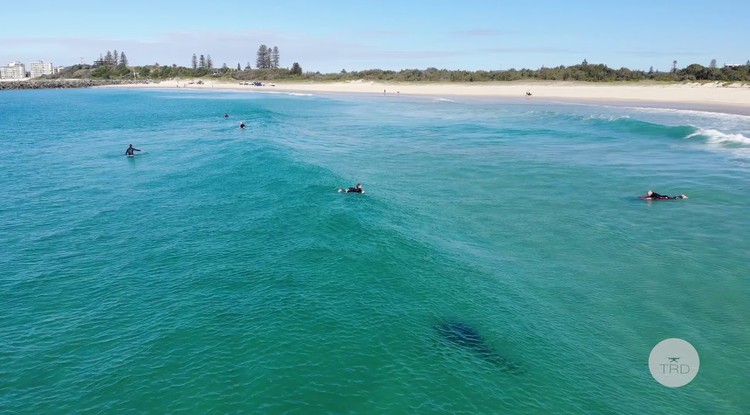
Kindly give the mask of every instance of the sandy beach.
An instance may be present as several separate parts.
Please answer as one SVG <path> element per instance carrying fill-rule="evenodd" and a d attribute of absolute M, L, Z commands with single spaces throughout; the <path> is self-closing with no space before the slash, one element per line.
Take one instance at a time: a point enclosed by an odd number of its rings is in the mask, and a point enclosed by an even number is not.
<path fill-rule="evenodd" d="M 114 87 L 143 88 L 180 88 L 264 92 L 369 94 L 407 96 L 502 98 L 557 100 L 569 102 L 587 102 L 675 104 L 682 108 L 728 110 L 734 108 L 738 112 L 750 114 L 750 85 L 738 83 L 683 83 L 679 84 L 646 82 L 634 83 L 597 83 L 549 81 L 527 82 L 439 83 L 394 83 L 367 81 L 329 82 L 266 82 L 263 86 L 241 85 L 239 80 L 233 82 L 204 80 L 202 84 L 192 79 L 176 79 L 158 82 Z"/>

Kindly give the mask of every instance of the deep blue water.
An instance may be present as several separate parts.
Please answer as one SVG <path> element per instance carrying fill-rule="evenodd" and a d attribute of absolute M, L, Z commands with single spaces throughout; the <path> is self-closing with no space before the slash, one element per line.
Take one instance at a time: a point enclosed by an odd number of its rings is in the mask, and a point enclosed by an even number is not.
<path fill-rule="evenodd" d="M 280 94 L 158 90 L 81 90 L 3 91 L 0 96 L 0 302 L 0 413 L 527 413 L 749 413 L 746 368 L 750 346 L 750 214 L 750 116 L 618 105 L 579 105 L 529 100 L 474 100 L 462 98 Z M 672 390 L 659 384 L 649 375 L 648 354 L 659 341 L 674 337 L 690 341 L 701 356 L 700 372 L 692 383 Z M 473 329 L 496 359 L 450 339 L 439 328 L 447 322 Z M 649 189 L 671 195 L 686 193 L 688 200 L 645 202 L 635 197 Z M 365 195 L 340 194 L 335 189 L 363 183 Z M 142 150 L 135 158 L 122 156 L 129 143 Z"/>

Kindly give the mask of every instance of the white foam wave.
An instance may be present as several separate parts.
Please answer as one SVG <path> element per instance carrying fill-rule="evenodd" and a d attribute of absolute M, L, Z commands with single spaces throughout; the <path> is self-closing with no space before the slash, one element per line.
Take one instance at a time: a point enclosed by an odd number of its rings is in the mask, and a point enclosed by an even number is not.
<path fill-rule="evenodd" d="M 251 92 L 261 94 L 275 95 L 296 96 L 314 96 L 314 94 L 310 93 L 298 93 L 294 92 L 276 91 L 258 91 L 254 90 Z"/>
<path fill-rule="evenodd" d="M 734 147 L 741 146 L 750 146 L 750 138 L 738 133 L 734 134 L 729 134 L 713 129 L 700 129 L 695 132 L 687 136 L 686 138 L 705 137 L 707 142 L 712 144 L 725 145 Z"/>
<path fill-rule="evenodd" d="M 438 102 L 448 102 L 455 103 L 456 101 L 450 99 L 444 98 L 436 98 L 435 101 Z"/>
<path fill-rule="evenodd" d="M 709 111 L 678 109 L 669 108 L 647 107 L 627 107 L 636 111 L 646 113 L 660 114 L 681 115 L 687 116 L 736 122 L 750 122 L 750 115 L 746 115 L 738 114 Z"/>
<path fill-rule="evenodd" d="M 616 121 L 623 119 L 629 119 L 632 118 L 628 115 L 613 115 L 597 114 L 593 114 L 586 117 L 590 120 Z"/>

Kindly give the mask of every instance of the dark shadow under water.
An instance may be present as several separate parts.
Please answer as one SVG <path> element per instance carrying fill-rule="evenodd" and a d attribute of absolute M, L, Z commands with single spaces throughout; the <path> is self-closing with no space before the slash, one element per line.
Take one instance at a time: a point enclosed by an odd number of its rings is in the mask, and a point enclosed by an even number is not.
<path fill-rule="evenodd" d="M 481 335 L 471 326 L 465 323 L 458 321 L 444 321 L 433 326 L 441 337 L 452 345 L 459 347 L 470 352 L 476 356 L 506 372 L 515 374 L 519 374 L 523 372 L 523 367 L 497 352 L 493 347 L 489 345 Z"/>

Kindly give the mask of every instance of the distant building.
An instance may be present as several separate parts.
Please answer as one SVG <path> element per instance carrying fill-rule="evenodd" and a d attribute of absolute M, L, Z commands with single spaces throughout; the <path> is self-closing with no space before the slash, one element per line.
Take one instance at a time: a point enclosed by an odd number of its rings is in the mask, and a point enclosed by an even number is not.
<path fill-rule="evenodd" d="M 17 62 L 11 62 L 6 66 L 0 67 L 0 79 L 24 79 L 26 76 L 25 66 L 23 63 L 15 61 Z"/>
<path fill-rule="evenodd" d="M 30 77 L 33 78 L 39 77 L 45 75 L 51 75 L 53 72 L 53 68 L 52 63 L 46 63 L 42 61 L 32 62 L 30 65 L 30 73 L 31 73 Z"/>

